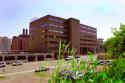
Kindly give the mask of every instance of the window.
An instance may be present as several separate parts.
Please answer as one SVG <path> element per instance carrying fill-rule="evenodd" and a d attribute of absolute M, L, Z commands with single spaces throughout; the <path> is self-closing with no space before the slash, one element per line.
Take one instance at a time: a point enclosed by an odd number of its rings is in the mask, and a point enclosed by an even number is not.
<path fill-rule="evenodd" d="M 53 36 L 51 35 L 49 35 L 49 38 L 53 38 Z"/>
<path fill-rule="evenodd" d="M 58 33 L 63 33 L 63 31 L 58 31 Z"/>
<path fill-rule="evenodd" d="M 67 37 L 60 36 L 59 38 L 63 39 L 67 39 Z"/>
<path fill-rule="evenodd" d="M 46 31 L 45 30 L 41 30 L 42 33 Z"/>
<path fill-rule="evenodd" d="M 88 41 L 85 39 L 79 39 L 82 41 Z"/>
<path fill-rule="evenodd" d="M 42 24 L 41 27 L 43 27 L 43 28 L 48 26 L 48 24 Z"/>
<path fill-rule="evenodd" d="M 35 28 L 30 28 L 29 31 L 33 31 L 34 29 Z"/>
<path fill-rule="evenodd" d="M 47 38 L 47 35 L 45 35 L 45 38 Z"/>
<path fill-rule="evenodd" d="M 50 32 L 60 33 L 63 34 L 63 31 L 55 30 L 53 30 L 49 29 Z"/>
<path fill-rule="evenodd" d="M 47 44 L 47 41 L 45 41 L 45 44 Z"/>
<path fill-rule="evenodd" d="M 88 45 L 85 43 L 80 43 L 80 45 Z"/>
<path fill-rule="evenodd" d="M 48 18 L 49 20 L 61 23 L 64 23 L 64 21 L 55 19 L 53 18 Z"/>
<path fill-rule="evenodd" d="M 49 41 L 49 43 L 54 44 L 58 44 L 58 42 L 54 41 Z"/>
<path fill-rule="evenodd" d="M 81 24 L 80 28 L 87 29 L 87 30 L 96 31 L 96 28 L 92 28 L 88 26 L 82 26 Z"/>
<path fill-rule="evenodd" d="M 44 38 L 44 36 L 40 36 L 40 38 Z"/>
<path fill-rule="evenodd" d="M 62 26 L 54 24 L 49 24 L 49 26 L 60 28 L 64 28 L 64 26 Z"/>
<path fill-rule="evenodd" d="M 80 32 L 92 35 L 96 35 L 96 33 L 91 32 L 84 30 L 80 30 Z"/>
<path fill-rule="evenodd" d="M 50 50 L 57 50 L 59 48 L 57 47 L 49 47 Z"/>

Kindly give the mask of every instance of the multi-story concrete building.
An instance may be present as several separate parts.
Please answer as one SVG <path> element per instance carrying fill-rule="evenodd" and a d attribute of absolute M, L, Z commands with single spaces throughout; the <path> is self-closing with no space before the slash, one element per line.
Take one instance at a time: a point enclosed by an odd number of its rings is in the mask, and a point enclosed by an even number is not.
<path fill-rule="evenodd" d="M 23 29 L 23 34 L 22 34 L 18 36 L 13 36 L 12 40 L 12 44 L 11 49 L 13 52 L 24 52 L 28 51 L 29 43 L 29 39 L 28 30 L 27 29 Z"/>
<path fill-rule="evenodd" d="M 103 46 L 103 40 L 104 39 L 100 38 L 98 39 L 97 40 L 97 46 L 96 50 L 97 48 L 97 53 L 101 53 L 105 52 Z"/>
<path fill-rule="evenodd" d="M 10 39 L 7 37 L 0 37 L 0 51 L 7 51 L 11 49 L 11 39 Z"/>
<path fill-rule="evenodd" d="M 71 42 L 71 47 L 76 49 L 77 54 L 85 54 L 90 51 L 93 52 L 97 51 L 96 50 L 97 40 L 97 32 L 96 28 L 83 24 L 80 23 L 80 20 L 72 18 L 66 19 L 63 18 L 50 15 L 47 15 L 43 17 L 30 22 L 29 37 L 29 51 L 32 52 L 44 52 L 42 53 L 51 52 L 57 53 L 59 44 L 59 41 L 62 40 L 62 41 L 65 40 L 69 42 Z"/>

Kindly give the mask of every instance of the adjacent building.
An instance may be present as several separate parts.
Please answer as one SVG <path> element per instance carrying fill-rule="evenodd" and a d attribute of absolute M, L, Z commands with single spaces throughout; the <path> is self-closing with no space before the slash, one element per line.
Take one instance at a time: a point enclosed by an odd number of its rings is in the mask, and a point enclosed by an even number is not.
<path fill-rule="evenodd" d="M 103 46 L 103 39 L 102 38 L 98 38 L 97 41 L 97 53 L 101 53 L 105 52 Z"/>
<path fill-rule="evenodd" d="M 86 54 L 88 52 L 94 52 L 96 51 L 97 39 L 97 31 L 94 27 L 83 24 L 80 23 L 80 20 L 73 18 L 69 18 L 67 19 L 55 16 L 49 15 L 47 15 L 43 17 L 30 22 L 29 37 L 29 51 L 33 53 L 43 53 L 54 52 L 56 54 L 58 51 L 59 41 L 64 41 L 71 42 L 71 43 L 70 47 L 75 48 L 78 55 L 79 54 Z"/>
<path fill-rule="evenodd" d="M 11 49 L 11 39 L 10 39 L 7 37 L 0 37 L 0 51 L 7 51 Z"/>
<path fill-rule="evenodd" d="M 29 47 L 29 39 L 28 30 L 27 29 L 23 29 L 23 34 L 22 34 L 18 36 L 13 36 L 12 40 L 11 51 L 14 52 L 27 52 Z"/>

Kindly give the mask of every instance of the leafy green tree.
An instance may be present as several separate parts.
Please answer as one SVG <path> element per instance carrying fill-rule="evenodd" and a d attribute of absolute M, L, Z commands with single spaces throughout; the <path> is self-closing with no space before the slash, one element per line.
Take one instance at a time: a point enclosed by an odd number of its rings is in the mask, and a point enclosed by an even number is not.
<path fill-rule="evenodd" d="M 124 24 L 120 24 L 120 27 L 118 31 L 116 28 L 114 28 L 112 29 L 113 37 L 109 38 L 105 43 L 104 46 L 106 50 L 111 56 L 112 58 L 116 58 L 123 57 L 124 59 L 125 55 L 125 25 Z"/>

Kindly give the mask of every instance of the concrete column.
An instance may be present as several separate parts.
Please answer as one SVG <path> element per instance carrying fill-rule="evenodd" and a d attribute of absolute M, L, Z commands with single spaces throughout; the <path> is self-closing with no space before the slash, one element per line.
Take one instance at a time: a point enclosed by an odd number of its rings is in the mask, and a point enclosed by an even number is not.
<path fill-rule="evenodd" d="M 2 56 L 2 61 L 5 61 L 5 56 Z"/>
<path fill-rule="evenodd" d="M 52 54 L 52 60 L 54 60 L 54 56 Z"/>
<path fill-rule="evenodd" d="M 28 61 L 28 56 L 26 56 L 26 61 Z"/>
<path fill-rule="evenodd" d="M 49 54 L 51 55 L 53 61 L 54 59 L 54 53 Z"/>
<path fill-rule="evenodd" d="M 17 60 L 17 56 L 15 56 L 15 62 Z"/>
<path fill-rule="evenodd" d="M 46 60 L 46 56 L 48 55 L 44 55 L 44 60 Z"/>
<path fill-rule="evenodd" d="M 35 57 L 35 61 L 38 61 L 38 59 L 36 55 Z"/>

